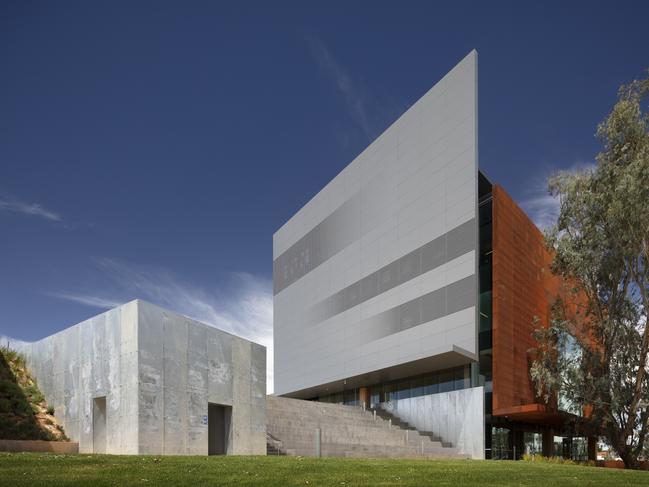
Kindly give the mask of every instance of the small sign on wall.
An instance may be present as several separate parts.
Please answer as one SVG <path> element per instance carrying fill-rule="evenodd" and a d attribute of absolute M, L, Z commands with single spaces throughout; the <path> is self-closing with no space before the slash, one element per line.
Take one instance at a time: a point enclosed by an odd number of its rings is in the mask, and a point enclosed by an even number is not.
<path fill-rule="evenodd" d="M 208 416 L 206 415 L 205 414 L 202 418 L 202 424 L 204 425 L 208 425 Z"/>

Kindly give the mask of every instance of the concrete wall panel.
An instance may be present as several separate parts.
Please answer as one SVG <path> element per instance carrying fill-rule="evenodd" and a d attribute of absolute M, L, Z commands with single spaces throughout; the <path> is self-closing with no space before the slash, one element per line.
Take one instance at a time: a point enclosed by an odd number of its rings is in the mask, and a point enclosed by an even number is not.
<path fill-rule="evenodd" d="M 106 453 L 133 454 L 207 454 L 208 444 L 207 424 L 208 402 L 233 406 L 233 433 L 228 453 L 265 454 L 265 348 L 219 330 L 141 301 L 134 301 L 97 316 L 33 344 L 26 345 L 22 350 L 48 401 L 53 407 L 71 439 L 79 442 L 79 452 L 93 453 L 93 422 L 94 398 L 106 397 Z"/>
<path fill-rule="evenodd" d="M 68 436 L 79 443 L 79 451 L 83 453 L 93 453 L 93 398 L 106 396 L 107 421 L 106 425 L 107 453 L 137 453 L 137 410 L 134 406 L 137 402 L 136 393 L 137 357 L 125 352 L 124 343 L 131 343 L 131 350 L 136 350 L 137 344 L 132 338 L 137 324 L 133 311 L 137 305 L 133 302 L 83 322 L 33 344 L 26 345 L 24 350 L 30 367 L 50 405 L 54 407 L 56 416 L 60 419 Z"/>
<path fill-rule="evenodd" d="M 148 303 L 139 302 L 140 314 L 139 331 L 140 383 L 140 452 L 156 454 L 181 454 L 202 455 L 208 453 L 208 402 L 232 406 L 232 433 L 228 453 L 239 454 L 265 454 L 265 404 L 253 404 L 259 390 L 265 391 L 265 360 L 262 371 L 256 371 L 261 379 L 253 384 L 251 371 L 253 358 L 251 350 L 256 350 L 256 361 L 265 356 L 265 348 L 196 321 L 168 312 Z"/>
<path fill-rule="evenodd" d="M 457 448 L 459 453 L 468 455 L 475 459 L 484 459 L 484 387 L 466 389 L 397 400 L 383 403 L 379 406 L 409 423 L 420 431 L 429 431 L 438 435 L 445 441 L 449 441 Z"/>

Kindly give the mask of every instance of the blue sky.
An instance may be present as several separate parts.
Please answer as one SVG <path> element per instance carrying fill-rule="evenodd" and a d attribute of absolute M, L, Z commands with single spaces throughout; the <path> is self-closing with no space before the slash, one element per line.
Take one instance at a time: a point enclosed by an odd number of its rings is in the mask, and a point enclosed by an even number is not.
<path fill-rule="evenodd" d="M 0 4 L 0 334 L 23 340 L 36 340 L 136 296 L 270 345 L 272 329 L 272 233 L 474 47 L 479 53 L 479 166 L 500 183 L 541 223 L 546 222 L 553 203 L 543 193 L 544 180 L 552 170 L 590 164 L 599 147 L 594 135 L 596 124 L 609 112 L 619 85 L 641 75 L 649 65 L 648 2 L 258 2 L 31 2 L 22 0 Z"/>

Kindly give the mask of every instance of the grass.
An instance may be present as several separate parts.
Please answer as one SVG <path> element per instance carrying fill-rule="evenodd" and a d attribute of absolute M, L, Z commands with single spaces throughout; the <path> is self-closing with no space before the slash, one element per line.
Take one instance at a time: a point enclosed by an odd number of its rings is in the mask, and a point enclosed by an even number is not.
<path fill-rule="evenodd" d="M 14 454 L 0 453 L 0 485 L 23 486 L 90 485 L 94 487 L 119 485 L 138 486 L 146 485 L 165 486 L 191 485 L 274 486 L 424 486 L 542 486 L 649 486 L 649 472 L 608 469 L 593 467 L 526 462 L 498 461 L 465 461 L 389 460 L 282 457 L 173 457 L 96 455 Z"/>

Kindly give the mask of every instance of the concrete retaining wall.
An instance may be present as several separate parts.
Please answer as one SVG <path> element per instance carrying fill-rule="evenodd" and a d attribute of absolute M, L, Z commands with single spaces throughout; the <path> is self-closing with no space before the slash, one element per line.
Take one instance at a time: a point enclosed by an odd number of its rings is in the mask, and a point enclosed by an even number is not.
<path fill-rule="evenodd" d="M 420 431 L 430 431 L 450 442 L 457 448 L 458 453 L 465 454 L 475 459 L 484 459 L 484 387 L 472 388 L 380 403 L 380 407 L 409 423 Z"/>
<path fill-rule="evenodd" d="M 84 453 L 93 453 L 93 399 L 99 397 L 106 397 L 106 424 L 105 453 L 138 454 L 138 338 L 137 334 L 138 302 L 134 301 L 101 314 L 27 346 L 24 350 L 29 368 L 36 379 L 49 405 L 53 407 L 69 438 L 79 443 L 79 452 Z"/>
<path fill-rule="evenodd" d="M 0 451 L 7 452 L 49 452 L 59 454 L 76 454 L 80 451 L 78 443 L 74 442 L 40 441 L 42 440 L 10 440 L 0 439 Z"/>

